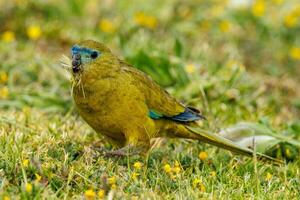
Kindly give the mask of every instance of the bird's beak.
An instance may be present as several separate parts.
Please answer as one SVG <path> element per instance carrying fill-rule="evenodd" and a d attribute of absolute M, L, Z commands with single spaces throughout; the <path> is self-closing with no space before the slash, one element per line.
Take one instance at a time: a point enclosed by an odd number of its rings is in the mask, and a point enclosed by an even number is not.
<path fill-rule="evenodd" d="M 75 53 L 77 54 L 73 54 L 72 57 L 72 69 L 74 73 L 76 73 L 80 71 L 80 67 L 82 63 L 81 61 L 81 57 L 80 53 Z"/>

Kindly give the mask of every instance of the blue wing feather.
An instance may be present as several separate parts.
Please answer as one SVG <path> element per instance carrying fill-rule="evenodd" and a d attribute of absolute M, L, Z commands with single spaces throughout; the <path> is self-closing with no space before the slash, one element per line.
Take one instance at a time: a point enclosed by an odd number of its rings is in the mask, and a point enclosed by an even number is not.
<path fill-rule="evenodd" d="M 151 110 L 150 109 L 149 114 L 150 118 L 155 119 L 159 119 L 163 117 L 164 116 L 160 114 L 155 111 Z"/>
<path fill-rule="evenodd" d="M 180 122 L 189 122 L 196 121 L 201 119 L 205 119 L 200 113 L 194 112 L 196 111 L 189 109 L 191 108 L 186 108 L 185 111 L 177 115 L 173 116 L 165 116 L 156 112 L 152 110 L 149 111 L 149 117 L 153 119 L 167 119 Z"/>

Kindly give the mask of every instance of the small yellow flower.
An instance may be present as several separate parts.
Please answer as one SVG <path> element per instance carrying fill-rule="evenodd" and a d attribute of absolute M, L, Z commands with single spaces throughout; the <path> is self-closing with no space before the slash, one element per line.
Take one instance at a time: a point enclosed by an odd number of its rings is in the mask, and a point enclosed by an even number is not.
<path fill-rule="evenodd" d="M 206 152 L 202 151 L 199 153 L 199 159 L 203 161 L 207 159 L 208 155 Z"/>
<path fill-rule="evenodd" d="M 107 19 L 103 19 L 99 22 L 99 26 L 100 30 L 106 33 L 113 33 L 117 30 L 116 29 L 115 25 L 112 23 L 113 22 Z"/>
<path fill-rule="evenodd" d="M 111 187 L 111 189 L 115 190 L 117 188 L 116 184 L 112 184 Z"/>
<path fill-rule="evenodd" d="M 39 26 L 35 25 L 30 25 L 27 29 L 27 36 L 32 40 L 36 40 L 40 38 L 42 33 L 41 28 Z"/>
<path fill-rule="evenodd" d="M 6 42 L 11 42 L 15 41 L 15 36 L 14 32 L 10 31 L 6 31 L 2 33 L 1 39 Z"/>
<path fill-rule="evenodd" d="M 1 87 L 0 90 L 0 99 L 7 99 L 8 95 L 9 95 L 9 91 L 7 87 Z"/>
<path fill-rule="evenodd" d="M 272 174 L 268 172 L 266 175 L 265 179 L 266 181 L 270 181 L 272 178 Z"/>
<path fill-rule="evenodd" d="M 180 173 L 181 169 L 178 165 L 177 167 L 173 167 L 172 170 L 173 172 L 177 174 Z"/>
<path fill-rule="evenodd" d="M 96 195 L 95 192 L 91 189 L 87 190 L 86 190 L 84 194 L 86 198 L 86 199 L 90 200 L 95 198 Z"/>
<path fill-rule="evenodd" d="M 192 184 L 193 188 L 198 188 L 201 192 L 205 192 L 205 187 L 202 182 L 199 178 L 197 178 L 193 180 Z"/>
<path fill-rule="evenodd" d="M 149 15 L 146 14 L 142 12 L 139 12 L 135 14 L 134 19 L 135 23 L 138 25 L 151 29 L 155 29 L 157 27 L 158 23 L 157 18 L 153 16 Z"/>
<path fill-rule="evenodd" d="M 172 169 L 170 165 L 169 164 L 165 164 L 163 168 L 166 173 L 171 173 Z"/>
<path fill-rule="evenodd" d="M 36 179 L 34 179 L 38 182 L 40 182 L 41 178 L 42 178 L 39 174 L 35 173 L 35 175 Z"/>
<path fill-rule="evenodd" d="M 140 174 L 135 172 L 133 172 L 131 176 L 132 179 L 135 180 L 139 177 Z"/>
<path fill-rule="evenodd" d="M 133 166 L 136 170 L 140 170 L 142 166 L 142 163 L 140 162 L 135 162 Z"/>
<path fill-rule="evenodd" d="M 111 177 L 107 179 L 109 185 L 117 184 L 116 183 L 116 177 L 114 176 Z"/>
<path fill-rule="evenodd" d="M 10 197 L 6 196 L 5 197 L 4 195 L 3 200 L 10 200 Z"/>
<path fill-rule="evenodd" d="M 265 12 L 265 4 L 264 0 L 257 0 L 257 2 L 256 0 L 252 6 L 252 12 L 254 16 L 259 17 L 263 16 Z"/>
<path fill-rule="evenodd" d="M 29 160 L 27 159 L 25 159 L 22 161 L 23 167 L 27 168 L 29 165 Z"/>
<path fill-rule="evenodd" d="M 32 184 L 28 183 L 26 183 L 25 186 L 25 190 L 27 193 L 31 193 L 33 188 Z"/>
<path fill-rule="evenodd" d="M 295 60 L 300 60 L 300 48 L 298 47 L 295 47 L 291 48 L 291 49 L 289 53 L 291 58 Z"/>
<path fill-rule="evenodd" d="M 205 186 L 201 183 L 199 185 L 199 189 L 201 192 L 205 192 L 206 190 Z"/>
<path fill-rule="evenodd" d="M 298 16 L 292 13 L 291 13 L 287 15 L 286 15 L 284 19 L 284 23 L 286 27 L 291 28 L 295 27 L 297 24 L 299 20 Z"/>
<path fill-rule="evenodd" d="M 193 188 L 196 188 L 201 182 L 202 181 L 198 178 L 195 178 L 192 183 Z"/>
<path fill-rule="evenodd" d="M 0 84 L 5 84 L 8 80 L 8 76 L 6 72 L 4 71 L 0 71 Z"/>
<path fill-rule="evenodd" d="M 105 190 L 101 189 L 98 191 L 98 198 L 100 199 L 104 199 L 105 195 Z"/>
<path fill-rule="evenodd" d="M 211 178 L 212 177 L 216 177 L 216 173 L 217 172 L 213 171 L 211 172 L 210 173 Z"/>
<path fill-rule="evenodd" d="M 230 31 L 231 27 L 231 25 L 230 21 L 226 20 L 224 20 L 219 23 L 219 28 L 221 32 L 225 33 Z"/>
<path fill-rule="evenodd" d="M 196 72 L 196 66 L 192 64 L 188 64 L 184 67 L 185 71 L 189 74 L 192 74 Z"/>

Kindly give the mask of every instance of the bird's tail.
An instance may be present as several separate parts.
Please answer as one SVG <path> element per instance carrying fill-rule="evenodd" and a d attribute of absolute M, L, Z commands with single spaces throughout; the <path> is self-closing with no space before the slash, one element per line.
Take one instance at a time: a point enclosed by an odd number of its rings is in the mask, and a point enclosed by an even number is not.
<path fill-rule="evenodd" d="M 191 139 L 197 139 L 206 143 L 214 145 L 218 147 L 226 149 L 235 153 L 245 155 L 251 157 L 255 156 L 256 154 L 256 158 L 259 160 L 270 162 L 275 164 L 278 165 L 284 164 L 284 162 L 266 155 L 258 152 L 254 152 L 252 149 L 246 148 L 235 143 L 230 140 L 229 140 L 218 135 L 219 134 L 210 133 L 201 129 L 186 125 L 185 128 L 192 134 L 189 134 Z"/>

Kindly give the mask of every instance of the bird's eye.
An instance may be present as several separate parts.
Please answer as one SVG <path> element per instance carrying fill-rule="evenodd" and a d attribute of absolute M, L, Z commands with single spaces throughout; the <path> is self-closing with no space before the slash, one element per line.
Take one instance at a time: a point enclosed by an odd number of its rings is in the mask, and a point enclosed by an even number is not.
<path fill-rule="evenodd" d="M 91 54 L 91 58 L 94 59 L 98 57 L 98 52 L 97 51 L 93 51 Z"/>

